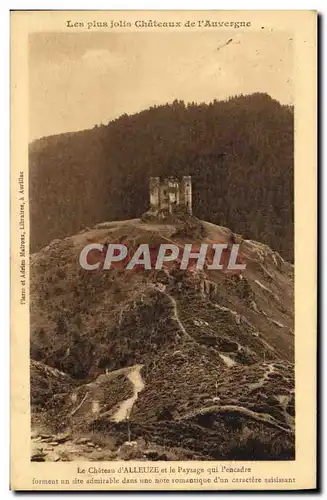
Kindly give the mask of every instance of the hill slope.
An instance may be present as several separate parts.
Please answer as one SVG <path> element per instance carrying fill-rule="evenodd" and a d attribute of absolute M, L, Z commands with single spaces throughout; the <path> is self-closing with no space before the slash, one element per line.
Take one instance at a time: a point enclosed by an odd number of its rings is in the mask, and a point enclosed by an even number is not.
<path fill-rule="evenodd" d="M 220 271 L 182 271 L 174 267 L 158 271 L 131 272 L 116 269 L 92 272 L 81 269 L 78 260 L 81 249 L 89 242 L 118 242 L 123 236 L 131 243 L 172 241 L 180 245 L 189 241 L 183 222 L 145 222 L 139 219 L 118 222 L 104 223 L 71 237 L 55 241 L 31 257 L 31 334 L 33 427 L 47 433 L 70 432 L 60 459 L 88 458 L 93 460 L 140 458 L 165 455 L 167 459 L 294 459 L 294 402 L 293 267 L 267 246 L 251 240 L 241 242 L 241 256 L 248 266 L 242 278 Z M 197 242 L 227 242 L 229 230 L 200 220 L 203 229 L 202 236 L 197 235 Z M 82 436 L 102 449 L 97 451 L 79 444 Z M 136 441 L 134 448 L 123 446 L 129 438 Z M 41 391 L 42 367 L 46 384 Z M 44 455 L 46 460 L 53 460 L 52 452 Z"/>
<path fill-rule="evenodd" d="M 125 115 L 107 125 L 75 133 L 68 133 L 37 140 L 30 145 L 29 164 L 31 227 L 31 251 L 35 252 L 55 239 L 74 234 L 84 227 L 93 225 L 104 220 L 121 220 L 140 216 L 148 207 L 148 180 L 150 175 L 192 175 L 194 214 L 201 219 L 226 226 L 248 238 L 261 241 L 276 249 L 286 260 L 293 261 L 293 108 L 281 105 L 267 95 L 259 94 L 236 97 L 224 102 L 216 101 L 208 105 L 185 104 L 181 101 L 149 109 L 131 116 Z"/>

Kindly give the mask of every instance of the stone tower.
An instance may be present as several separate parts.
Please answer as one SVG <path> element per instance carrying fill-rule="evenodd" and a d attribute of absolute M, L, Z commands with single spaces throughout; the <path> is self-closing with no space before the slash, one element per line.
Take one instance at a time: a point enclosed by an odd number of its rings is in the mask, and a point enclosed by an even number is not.
<path fill-rule="evenodd" d="M 192 216 L 192 187 L 191 176 L 183 176 L 180 182 L 177 178 L 172 176 L 162 179 L 159 177 L 151 177 L 149 185 L 150 195 L 150 213 L 160 217 L 183 211 Z"/>
<path fill-rule="evenodd" d="M 181 188 L 182 201 L 183 206 L 184 204 L 185 209 L 188 214 L 192 215 L 192 185 L 191 176 L 183 176 L 181 183 L 180 190 Z"/>

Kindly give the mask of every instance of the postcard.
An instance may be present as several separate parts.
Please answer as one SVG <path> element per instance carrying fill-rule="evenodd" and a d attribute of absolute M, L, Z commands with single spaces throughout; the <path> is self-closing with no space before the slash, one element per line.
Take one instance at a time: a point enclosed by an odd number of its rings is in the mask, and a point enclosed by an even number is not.
<path fill-rule="evenodd" d="M 316 377 L 317 342 L 316 329 L 317 169 L 316 160 L 317 12 L 308 11 L 12 11 L 11 18 L 11 488 L 15 490 L 122 490 L 126 491 L 207 490 L 307 490 L 316 488 Z"/>

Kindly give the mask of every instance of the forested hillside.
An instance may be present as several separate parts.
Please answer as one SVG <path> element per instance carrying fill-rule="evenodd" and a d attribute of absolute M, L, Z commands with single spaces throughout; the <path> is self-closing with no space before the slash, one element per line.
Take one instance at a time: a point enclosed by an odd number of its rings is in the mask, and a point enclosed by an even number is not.
<path fill-rule="evenodd" d="M 186 104 L 180 101 L 146 110 L 132 116 L 124 115 L 108 124 L 94 127 L 94 129 L 42 138 L 30 144 L 30 169 L 29 182 L 31 206 L 31 252 L 36 251 L 54 239 L 73 234 L 86 226 L 91 226 L 98 222 L 139 217 L 148 207 L 148 180 L 150 175 L 193 175 L 193 210 L 196 217 L 230 228 L 248 238 L 262 241 L 281 253 L 286 260 L 293 260 L 293 108 L 281 105 L 266 94 L 257 93 L 208 104 Z"/>

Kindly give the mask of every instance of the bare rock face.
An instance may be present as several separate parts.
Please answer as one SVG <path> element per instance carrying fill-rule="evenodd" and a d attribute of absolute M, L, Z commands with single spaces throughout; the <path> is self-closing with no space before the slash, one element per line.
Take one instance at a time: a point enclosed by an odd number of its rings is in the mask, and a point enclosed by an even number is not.
<path fill-rule="evenodd" d="M 267 246 L 247 239 L 240 240 L 240 254 L 247 267 L 240 277 L 218 270 L 182 270 L 174 266 L 160 270 L 131 272 L 115 269 L 90 272 L 79 267 L 79 253 L 86 244 L 125 241 L 135 244 L 149 241 L 155 244 L 162 242 L 229 242 L 230 230 L 197 219 L 189 215 L 157 221 L 148 219 L 106 223 L 63 240 L 57 240 L 31 257 L 31 381 L 33 461 L 76 460 L 193 460 L 277 460 L 294 458 L 294 431 L 295 401 L 294 390 L 293 267 Z"/>

